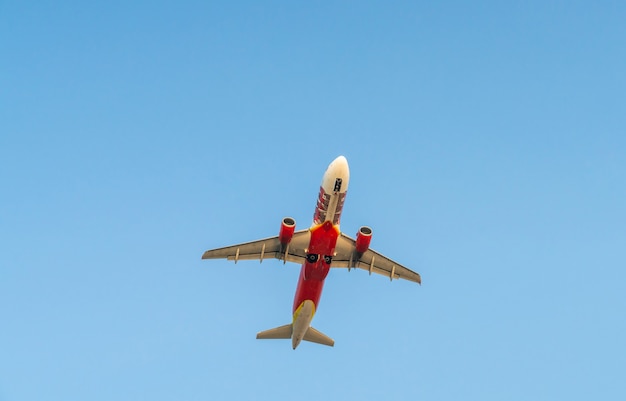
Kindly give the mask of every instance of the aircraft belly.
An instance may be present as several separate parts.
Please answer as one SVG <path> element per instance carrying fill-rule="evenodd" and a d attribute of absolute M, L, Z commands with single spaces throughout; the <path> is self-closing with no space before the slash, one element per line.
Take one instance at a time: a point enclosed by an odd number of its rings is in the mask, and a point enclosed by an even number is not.
<path fill-rule="evenodd" d="M 320 303 L 319 302 L 324 283 L 324 280 L 305 279 L 305 275 L 306 265 L 303 265 L 297 287 L 295 297 L 294 296 L 293 312 L 295 313 L 302 303 L 307 300 L 311 300 L 316 306 Z"/>

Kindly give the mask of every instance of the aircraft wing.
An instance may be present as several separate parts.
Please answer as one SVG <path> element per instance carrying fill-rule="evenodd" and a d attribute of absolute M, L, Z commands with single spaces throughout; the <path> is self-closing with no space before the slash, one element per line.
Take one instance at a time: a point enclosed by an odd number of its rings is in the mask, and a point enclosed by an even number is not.
<path fill-rule="evenodd" d="M 263 259 L 274 258 L 281 260 L 298 263 L 304 263 L 306 256 L 305 250 L 308 246 L 311 232 L 307 229 L 295 232 L 289 244 L 283 247 L 279 240 L 278 236 L 240 244 L 209 250 L 203 254 L 202 259 L 223 259 L 232 260 L 236 262 L 240 260 L 258 260 L 262 263 Z"/>
<path fill-rule="evenodd" d="M 356 240 L 342 233 L 338 238 L 331 267 L 358 268 L 369 271 L 370 275 L 373 272 L 389 277 L 391 280 L 396 279 L 404 279 L 421 284 L 421 278 L 419 274 L 377 252 L 371 249 L 366 250 L 360 257 L 355 251 L 356 245 Z"/>

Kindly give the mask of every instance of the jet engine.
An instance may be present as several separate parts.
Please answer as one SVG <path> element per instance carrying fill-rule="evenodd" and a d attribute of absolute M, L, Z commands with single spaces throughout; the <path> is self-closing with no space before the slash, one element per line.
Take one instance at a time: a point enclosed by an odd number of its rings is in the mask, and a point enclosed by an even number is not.
<path fill-rule="evenodd" d="M 282 220 L 279 235 L 279 240 L 282 245 L 288 245 L 291 240 L 293 236 L 295 229 L 295 225 L 296 223 L 294 219 L 290 217 L 286 217 Z"/>
<path fill-rule="evenodd" d="M 357 233 L 355 245 L 356 252 L 360 255 L 364 253 L 369 247 L 372 237 L 372 229 L 366 226 L 362 226 Z"/>

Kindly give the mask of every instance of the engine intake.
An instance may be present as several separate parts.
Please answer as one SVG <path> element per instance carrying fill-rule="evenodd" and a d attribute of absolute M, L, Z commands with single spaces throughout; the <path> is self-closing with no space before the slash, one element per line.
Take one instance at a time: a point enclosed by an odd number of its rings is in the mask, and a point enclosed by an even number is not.
<path fill-rule="evenodd" d="M 285 217 L 282 221 L 279 233 L 279 240 L 282 245 L 288 245 L 291 240 L 293 236 L 295 229 L 296 222 L 293 218 L 289 217 Z"/>
<path fill-rule="evenodd" d="M 356 251 L 358 254 L 362 254 L 368 250 L 372 237 L 372 233 L 373 233 L 371 228 L 366 226 L 362 226 L 357 233 L 355 245 Z"/>

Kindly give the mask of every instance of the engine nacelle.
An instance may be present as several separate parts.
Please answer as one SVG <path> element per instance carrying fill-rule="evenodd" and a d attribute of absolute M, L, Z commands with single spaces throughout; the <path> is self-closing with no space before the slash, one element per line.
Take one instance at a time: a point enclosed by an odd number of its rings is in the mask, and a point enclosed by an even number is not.
<path fill-rule="evenodd" d="M 356 251 L 359 254 L 363 254 L 369 247 L 372 237 L 372 229 L 366 226 L 362 226 L 357 233 L 355 245 Z"/>
<path fill-rule="evenodd" d="M 296 223 L 294 219 L 290 217 L 286 217 L 282 220 L 279 235 L 279 240 L 282 245 L 287 245 L 291 240 L 293 236 L 295 229 L 295 225 Z"/>

